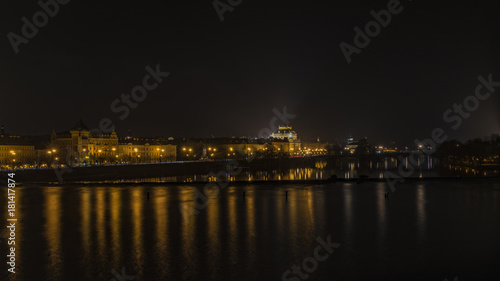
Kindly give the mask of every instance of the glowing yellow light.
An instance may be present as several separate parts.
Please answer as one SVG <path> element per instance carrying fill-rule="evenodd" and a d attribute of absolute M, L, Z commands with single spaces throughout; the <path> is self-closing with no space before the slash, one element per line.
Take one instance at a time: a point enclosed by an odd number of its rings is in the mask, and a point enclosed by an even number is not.
<path fill-rule="evenodd" d="M 57 151 L 54 149 L 51 151 L 55 153 Z"/>
<path fill-rule="evenodd" d="M 113 146 L 112 151 L 116 151 L 116 147 L 115 149 Z"/>
<path fill-rule="evenodd" d="M 234 148 L 230 147 L 230 151 L 233 151 L 233 149 Z"/>
<path fill-rule="evenodd" d="M 99 153 L 103 152 L 101 151 L 103 150 L 98 150 Z"/>
<path fill-rule="evenodd" d="M 48 154 L 51 154 L 53 152 L 49 151 L 48 150 Z"/>
<path fill-rule="evenodd" d="M 181 149 L 184 151 L 186 151 L 186 148 L 184 147 Z"/>
<path fill-rule="evenodd" d="M 190 147 L 189 149 L 190 153 L 192 150 Z"/>
<path fill-rule="evenodd" d="M 137 152 L 139 150 L 136 148 L 134 148 L 134 151 Z"/>

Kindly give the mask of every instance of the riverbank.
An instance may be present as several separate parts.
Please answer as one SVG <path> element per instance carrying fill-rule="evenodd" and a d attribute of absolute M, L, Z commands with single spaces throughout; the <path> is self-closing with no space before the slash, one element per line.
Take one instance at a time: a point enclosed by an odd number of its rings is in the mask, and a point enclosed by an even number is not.
<path fill-rule="evenodd" d="M 72 185 L 95 186 L 132 186 L 130 185 L 162 186 L 202 185 L 213 184 L 221 186 L 231 185 L 234 186 L 254 184 L 257 185 L 318 185 L 340 183 L 351 183 L 357 185 L 361 185 L 364 183 L 371 183 L 376 182 L 387 183 L 387 178 L 361 178 L 335 178 L 312 180 L 254 180 L 244 181 L 240 180 L 234 181 L 194 181 L 190 182 L 172 181 L 144 181 L 134 180 L 112 181 L 87 181 L 65 182 L 61 183 L 57 182 L 23 182 L 27 185 L 39 184 L 54 185 Z M 407 183 L 414 182 L 454 182 L 458 181 L 463 182 L 472 182 L 485 181 L 500 182 L 500 177 L 431 177 L 425 178 L 409 177 L 402 180 Z"/>
<path fill-rule="evenodd" d="M 3 172 L 15 172 L 17 181 L 28 183 L 63 183 L 117 181 L 145 178 L 180 177 L 196 174 L 205 175 L 212 173 L 216 174 L 221 172 L 228 173 L 238 168 L 245 169 L 288 169 L 297 168 L 314 167 L 315 162 L 326 161 L 326 157 L 302 157 L 304 158 L 262 159 L 254 159 L 253 161 L 239 160 L 205 161 L 186 161 L 155 163 L 116 165 L 108 165 L 85 167 L 69 167 L 45 169 L 33 169 L 2 171 Z"/>

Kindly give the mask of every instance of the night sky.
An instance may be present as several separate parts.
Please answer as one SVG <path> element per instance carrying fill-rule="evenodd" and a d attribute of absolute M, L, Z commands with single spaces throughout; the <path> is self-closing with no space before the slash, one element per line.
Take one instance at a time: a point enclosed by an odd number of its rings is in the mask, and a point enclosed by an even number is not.
<path fill-rule="evenodd" d="M 360 53 L 352 55 L 352 62 L 348 64 L 338 45 L 343 41 L 354 46 L 355 25 L 364 30 L 366 23 L 373 20 L 370 10 L 387 9 L 387 1 L 244 1 L 231 12 L 226 12 L 222 23 L 211 1 L 89 1 L 73 0 L 59 7 L 58 13 L 26 44 L 20 44 L 16 55 L 7 36 L 10 32 L 22 35 L 22 16 L 32 20 L 33 14 L 41 9 L 36 1 L 3 0 L 0 4 L 1 53 L 0 62 L 0 121 L 11 134 L 30 135 L 50 134 L 53 129 L 62 131 L 72 127 L 80 117 L 92 128 L 98 128 L 101 118 L 111 118 L 120 136 L 125 136 L 130 128 L 132 135 L 178 137 L 256 136 L 261 128 L 268 127 L 273 114 L 272 109 L 287 106 L 287 112 L 298 115 L 291 123 L 302 139 L 344 140 L 351 134 L 356 138 L 368 137 L 371 143 L 395 141 L 409 144 L 415 138 L 428 138 L 435 127 L 442 127 L 451 138 L 467 139 L 499 133 L 500 88 L 487 100 L 456 130 L 442 120 L 445 111 L 474 93 L 480 75 L 487 77 L 491 72 L 494 81 L 500 81 L 500 50 L 498 10 L 494 1 L 454 1 L 454 5 L 420 1 L 401 1 L 403 12 L 392 16 L 391 21 Z M 148 65 L 153 67 L 158 64 L 170 75 L 123 120 L 109 108 L 112 102 L 142 83 Z"/>

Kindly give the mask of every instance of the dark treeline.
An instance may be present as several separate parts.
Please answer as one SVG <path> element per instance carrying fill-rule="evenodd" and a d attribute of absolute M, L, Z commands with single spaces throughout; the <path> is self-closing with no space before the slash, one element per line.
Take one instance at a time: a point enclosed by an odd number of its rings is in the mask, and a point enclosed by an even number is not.
<path fill-rule="evenodd" d="M 435 152 L 434 155 L 444 161 L 443 163 L 477 166 L 494 165 L 500 165 L 500 161 L 499 157 L 500 153 L 500 139 L 499 135 L 492 135 L 492 136 L 484 139 L 478 138 L 467 141 L 464 144 L 456 140 L 447 141 L 440 145 Z"/>

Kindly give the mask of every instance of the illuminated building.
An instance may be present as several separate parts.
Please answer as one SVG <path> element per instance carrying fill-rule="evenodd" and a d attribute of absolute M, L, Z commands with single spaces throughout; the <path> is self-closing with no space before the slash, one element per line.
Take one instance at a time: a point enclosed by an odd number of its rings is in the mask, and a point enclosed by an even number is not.
<path fill-rule="evenodd" d="M 11 136 L 5 133 L 4 127 L 2 124 L 0 131 L 0 165 L 3 166 L 14 167 L 14 166 L 18 167 L 33 163 L 35 156 L 35 146 L 30 144 L 29 142 L 22 138 L 18 136 Z"/>
<path fill-rule="evenodd" d="M 131 137 L 120 140 L 117 152 L 115 156 L 117 162 L 127 162 L 131 163 L 138 162 L 166 162 L 175 161 L 177 154 L 175 145 L 164 143 L 153 139 L 129 138 Z"/>
<path fill-rule="evenodd" d="M 113 162 L 113 149 L 117 150 L 118 144 L 118 137 L 114 129 L 111 133 L 107 134 L 100 132 L 94 132 L 89 129 L 81 119 L 70 130 L 59 133 L 52 132 L 50 148 L 49 146 L 48 151 L 55 150 L 57 151 L 55 152 L 61 160 L 60 162 L 66 163 L 70 165 L 77 164 L 109 163 Z"/>
<path fill-rule="evenodd" d="M 350 136 L 347 141 L 347 143 L 345 147 L 345 150 L 351 154 L 354 154 L 359 144 L 358 145 L 358 141 L 354 141 L 353 137 L 351 136 Z"/>
<path fill-rule="evenodd" d="M 171 144 L 161 143 L 151 139 L 127 138 L 119 140 L 117 133 L 114 130 L 109 134 L 91 131 L 82 120 L 79 120 L 75 126 L 69 130 L 61 133 L 57 133 L 53 130 L 50 147 L 46 149 L 48 154 L 56 155 L 61 160 L 60 163 L 66 163 L 70 165 L 105 164 L 120 163 L 155 162 L 176 161 L 176 146 Z"/>
<path fill-rule="evenodd" d="M 279 126 L 277 130 L 271 134 L 270 138 L 279 139 L 285 140 L 285 139 L 297 141 L 297 134 L 294 130 L 293 131 L 291 126 Z"/>
<path fill-rule="evenodd" d="M 291 126 L 279 126 L 277 130 L 270 135 L 272 149 L 274 153 L 281 155 L 285 154 L 286 155 L 299 155 L 301 148 L 301 144 L 297 134 L 292 128 Z"/>

